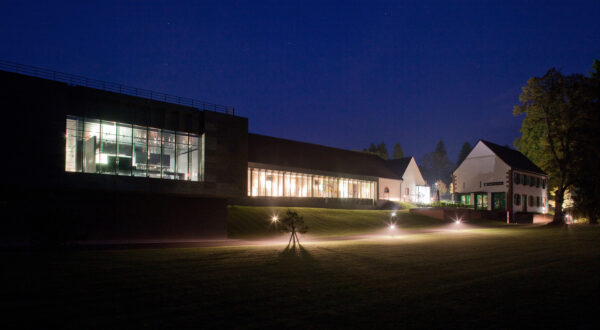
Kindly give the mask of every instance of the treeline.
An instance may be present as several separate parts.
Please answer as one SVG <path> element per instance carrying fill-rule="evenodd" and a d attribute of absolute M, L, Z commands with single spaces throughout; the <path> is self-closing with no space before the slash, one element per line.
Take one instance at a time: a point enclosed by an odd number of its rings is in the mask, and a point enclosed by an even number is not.
<path fill-rule="evenodd" d="M 361 151 L 377 155 L 382 158 L 386 160 L 391 159 L 400 159 L 405 157 L 403 150 L 400 144 L 398 143 L 395 144 L 393 150 L 391 157 L 389 156 L 387 148 L 384 142 L 377 144 L 371 143 L 368 149 L 366 148 Z"/>
<path fill-rule="evenodd" d="M 445 145 L 443 141 L 439 141 L 434 150 L 424 155 L 422 159 L 417 162 L 424 178 L 434 191 L 438 190 L 442 198 L 450 198 L 450 193 L 449 186 L 451 182 L 451 177 L 453 169 L 459 164 L 466 158 L 472 147 L 469 142 L 464 142 L 455 163 L 449 159 Z M 384 159 L 399 159 L 405 157 L 404 153 L 400 144 L 396 143 L 391 157 L 389 157 L 385 142 L 377 144 L 371 143 L 368 149 L 363 149 L 364 152 L 368 152 L 379 156 Z"/>

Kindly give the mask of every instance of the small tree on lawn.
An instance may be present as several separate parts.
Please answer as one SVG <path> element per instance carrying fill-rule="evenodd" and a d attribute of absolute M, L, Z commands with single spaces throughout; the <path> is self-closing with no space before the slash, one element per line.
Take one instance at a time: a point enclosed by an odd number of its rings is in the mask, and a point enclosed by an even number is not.
<path fill-rule="evenodd" d="M 290 239 L 288 243 L 288 246 L 293 243 L 294 246 L 300 243 L 297 233 L 305 234 L 308 230 L 308 226 L 305 225 L 304 221 L 302 216 L 301 216 L 295 211 L 288 209 L 285 215 L 281 221 L 281 227 L 280 227 L 283 232 L 290 232 Z"/>

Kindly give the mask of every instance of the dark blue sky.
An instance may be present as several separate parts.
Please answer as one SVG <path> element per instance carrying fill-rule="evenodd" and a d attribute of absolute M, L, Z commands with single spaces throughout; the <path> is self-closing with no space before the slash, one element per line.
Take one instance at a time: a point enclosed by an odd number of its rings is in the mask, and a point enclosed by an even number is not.
<path fill-rule="evenodd" d="M 463 141 L 474 142 L 481 138 L 510 146 L 519 133 L 520 119 L 512 117 L 512 106 L 517 103 L 521 87 L 531 76 L 540 75 L 553 66 L 562 69 L 564 73 L 589 72 L 593 58 L 600 58 L 600 1 L 519 2 L 406 2 L 342 1 L 304 2 L 278 1 L 261 3 L 246 1 L 228 3 L 224 1 L 183 3 L 131 1 L 59 4 L 53 1 L 37 3 L 4 0 L 0 4 L 0 59 L 8 60 L 233 106 L 240 115 L 248 117 L 251 132 L 350 149 L 360 149 L 372 142 L 385 141 L 389 149 L 397 142 L 401 143 L 406 153 L 418 157 L 433 149 L 438 140 L 444 140 L 453 161 Z"/>

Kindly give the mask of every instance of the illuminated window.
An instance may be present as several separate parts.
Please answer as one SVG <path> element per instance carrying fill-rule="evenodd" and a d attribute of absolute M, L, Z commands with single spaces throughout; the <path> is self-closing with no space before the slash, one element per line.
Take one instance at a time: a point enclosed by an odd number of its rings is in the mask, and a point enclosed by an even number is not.
<path fill-rule="evenodd" d="M 68 116 L 66 120 L 66 138 L 65 171 L 71 172 L 99 173 L 116 175 L 146 177 L 192 181 L 199 181 L 201 168 L 199 136 L 190 133 L 168 131 L 155 128 L 136 126 L 117 122 Z"/>
<path fill-rule="evenodd" d="M 461 202 L 461 204 L 468 205 L 472 204 L 471 203 L 471 195 L 469 194 L 463 194 L 460 196 Z"/>
<path fill-rule="evenodd" d="M 475 196 L 475 206 L 477 210 L 487 210 L 488 206 L 488 198 L 487 193 L 476 193 Z"/>
<path fill-rule="evenodd" d="M 132 168 L 134 176 L 139 176 L 143 177 L 147 176 L 148 152 L 148 142 L 147 137 L 148 131 L 145 127 L 133 126 L 133 160 L 132 167 L 134 163 L 136 165 Z"/>
<path fill-rule="evenodd" d="M 175 173 L 176 179 L 183 180 L 189 180 L 190 175 L 189 170 L 190 165 L 189 160 L 190 151 L 189 148 L 189 137 L 187 133 L 176 132 L 175 157 Z"/>
<path fill-rule="evenodd" d="M 375 193 L 375 183 L 371 181 L 350 179 L 351 178 L 340 178 L 302 173 L 252 168 L 248 168 L 248 196 L 281 197 L 293 197 L 348 198 L 374 199 Z"/>
<path fill-rule="evenodd" d="M 502 210 L 502 211 L 506 209 L 506 193 L 502 192 L 498 192 L 500 193 L 493 193 L 491 194 L 492 202 L 492 210 L 496 210 L 497 211 Z"/>

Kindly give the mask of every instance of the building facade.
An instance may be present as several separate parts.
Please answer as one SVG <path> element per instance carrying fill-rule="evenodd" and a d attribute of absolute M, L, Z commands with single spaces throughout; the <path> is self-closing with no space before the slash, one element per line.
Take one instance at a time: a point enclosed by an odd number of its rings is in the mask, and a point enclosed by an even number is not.
<path fill-rule="evenodd" d="M 278 138 L 254 134 L 248 134 L 248 168 L 247 197 L 240 203 L 255 205 L 267 205 L 337 207 L 374 207 L 383 195 L 381 183 L 384 179 L 389 186 L 397 187 L 394 193 L 399 193 L 401 179 L 387 167 L 384 160 L 375 155 Z"/>
<path fill-rule="evenodd" d="M 506 213 L 506 217 L 511 221 L 515 221 L 515 215 L 521 213 L 548 213 L 547 181 L 548 177 L 543 171 L 522 154 L 515 150 L 486 141 L 480 140 L 474 147 L 466 158 L 453 173 L 454 198 L 458 202 L 472 206 L 478 210 L 486 210 Z"/>
<path fill-rule="evenodd" d="M 11 156 L 0 162 L 0 169 L 7 174 L 1 185 L 1 214 L 7 229 L 2 233 L 13 238 L 29 239 L 33 228 L 40 229 L 40 235 L 52 234 L 70 236 L 76 239 L 187 237 L 226 237 L 227 199 L 244 196 L 246 192 L 247 154 L 247 119 L 233 114 L 230 108 L 207 104 L 185 105 L 172 96 L 135 89 L 142 97 L 118 92 L 134 90 L 128 87 L 89 80 L 81 82 L 81 77 L 19 66 L 0 71 L 0 80 L 3 86 L 1 104 L 5 125 L 1 133 L 4 141 L 12 140 Z"/>
<path fill-rule="evenodd" d="M 430 188 L 427 184 L 422 175 L 414 157 L 407 157 L 400 159 L 388 160 L 387 165 L 398 175 L 403 179 L 400 188 L 400 192 L 398 198 L 399 201 L 414 203 L 429 203 L 431 199 L 430 196 Z"/>
<path fill-rule="evenodd" d="M 5 126 L 1 133 L 4 141 L 11 141 L 10 152 L 0 164 L 0 168 L 6 175 L 0 187 L 0 213 L 6 226 L 0 235 L 0 239 L 26 240 L 51 235 L 77 240 L 226 237 L 227 205 L 233 203 L 253 205 L 308 206 L 339 208 L 375 208 L 391 201 L 429 201 L 429 191 L 413 158 L 386 161 L 376 155 L 248 133 L 248 119 L 235 115 L 232 108 L 7 62 L 0 61 L 0 80 L 3 86 L 0 106 L 3 110 Z"/>

